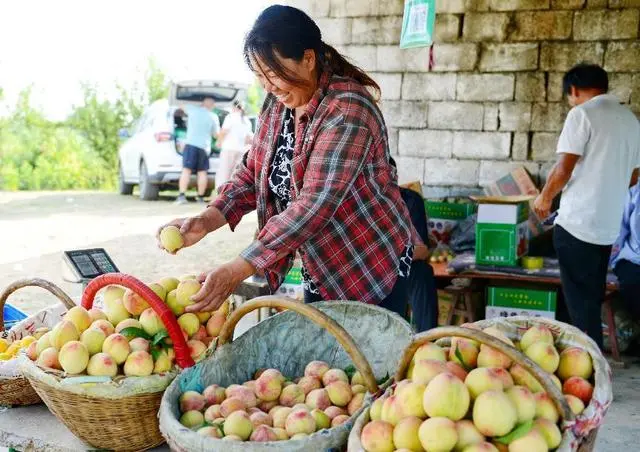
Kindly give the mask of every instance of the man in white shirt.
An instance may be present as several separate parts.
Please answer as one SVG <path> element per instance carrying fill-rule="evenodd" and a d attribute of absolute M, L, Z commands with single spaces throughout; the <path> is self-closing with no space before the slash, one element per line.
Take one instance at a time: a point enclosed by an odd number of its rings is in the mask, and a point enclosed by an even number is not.
<path fill-rule="evenodd" d="M 568 114 L 557 147 L 558 161 L 552 170 L 544 187 L 534 204 L 535 212 L 543 219 L 549 215 L 553 199 L 562 192 L 560 204 L 554 230 L 554 244 L 559 262 L 564 296 L 573 325 L 584 331 L 602 348 L 601 306 L 606 291 L 606 278 L 611 247 L 618 237 L 626 197 L 632 173 L 640 164 L 640 124 L 632 112 L 620 103 L 616 97 L 608 94 L 608 77 L 606 71 L 597 65 L 580 64 L 568 71 L 563 80 L 563 89 L 572 108 Z"/>

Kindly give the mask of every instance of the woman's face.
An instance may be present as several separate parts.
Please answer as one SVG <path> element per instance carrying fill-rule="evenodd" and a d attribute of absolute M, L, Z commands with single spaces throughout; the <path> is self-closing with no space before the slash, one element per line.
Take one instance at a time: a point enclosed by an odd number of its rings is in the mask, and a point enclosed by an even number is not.
<path fill-rule="evenodd" d="M 301 61 L 282 57 L 275 51 L 275 57 L 286 71 L 305 81 L 304 85 L 297 86 L 283 79 L 263 61 L 259 57 L 252 61 L 252 65 L 255 69 L 255 74 L 259 82 L 267 93 L 272 93 L 282 103 L 288 108 L 292 109 L 306 106 L 312 97 L 317 87 L 317 77 L 315 53 L 313 50 L 306 50 Z"/>

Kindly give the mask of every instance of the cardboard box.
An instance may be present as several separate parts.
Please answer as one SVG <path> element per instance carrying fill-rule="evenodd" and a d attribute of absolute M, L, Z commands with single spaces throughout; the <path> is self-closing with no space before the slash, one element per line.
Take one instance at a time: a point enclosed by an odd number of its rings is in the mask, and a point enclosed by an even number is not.
<path fill-rule="evenodd" d="M 422 186 L 420 182 L 418 181 L 415 181 L 404 184 L 401 184 L 400 187 L 406 188 L 412 190 L 417 193 L 423 196 Z"/>
<path fill-rule="evenodd" d="M 496 196 L 517 196 L 524 195 L 531 196 L 528 226 L 530 230 L 530 238 L 537 237 L 550 227 L 543 227 L 542 223 L 543 219 L 538 218 L 532 207 L 535 198 L 540 192 L 532 178 L 525 167 L 519 167 L 491 184 L 484 189 L 485 195 Z"/>
<path fill-rule="evenodd" d="M 498 197 L 471 197 L 479 203 L 478 210 L 478 218 L 476 226 L 476 264 L 483 265 L 506 266 L 517 266 L 520 258 L 528 252 L 530 233 L 528 225 L 530 196 L 500 196 Z"/>
<path fill-rule="evenodd" d="M 301 267 L 292 267 L 288 274 L 287 274 L 283 283 L 278 290 L 278 294 L 299 300 L 304 300 L 304 292 L 302 282 L 302 278 Z"/>
<path fill-rule="evenodd" d="M 474 213 L 476 208 L 475 204 L 469 203 L 453 203 L 430 200 L 425 200 L 425 207 L 427 215 L 428 225 L 429 244 L 432 249 L 440 245 L 449 245 L 451 234 L 452 229 L 461 221 L 465 219 Z"/>
<path fill-rule="evenodd" d="M 507 317 L 519 315 L 526 315 L 534 317 L 541 317 L 555 319 L 557 299 L 557 293 L 554 291 L 549 291 L 500 287 L 487 287 L 487 303 L 485 313 L 485 317 L 488 319 L 499 317 Z"/>

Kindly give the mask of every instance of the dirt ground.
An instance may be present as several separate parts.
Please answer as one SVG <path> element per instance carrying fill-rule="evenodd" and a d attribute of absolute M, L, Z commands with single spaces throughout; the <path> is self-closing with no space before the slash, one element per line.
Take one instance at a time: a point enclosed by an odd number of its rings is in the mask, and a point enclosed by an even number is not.
<path fill-rule="evenodd" d="M 144 202 L 135 197 L 95 192 L 62 192 L 6 193 L 0 192 L 0 289 L 19 278 L 41 277 L 56 283 L 72 296 L 80 296 L 81 286 L 63 280 L 63 250 L 102 247 L 106 249 L 121 271 L 135 276 L 146 282 L 152 282 L 164 276 L 176 276 L 203 271 L 232 258 L 250 242 L 256 226 L 256 215 L 248 215 L 233 233 L 226 227 L 204 239 L 201 243 L 174 256 L 162 252 L 155 244 L 155 232 L 157 227 L 174 218 L 196 214 L 203 207 L 194 203 L 183 206 L 173 205 L 173 198 L 166 197 L 156 202 Z M 627 369 L 614 369 L 614 402 L 600 431 L 595 451 L 613 452 L 640 442 L 640 366 L 630 358 L 631 366 Z M 15 292 L 8 301 L 28 313 L 33 313 L 56 300 L 42 289 L 32 288 Z"/>

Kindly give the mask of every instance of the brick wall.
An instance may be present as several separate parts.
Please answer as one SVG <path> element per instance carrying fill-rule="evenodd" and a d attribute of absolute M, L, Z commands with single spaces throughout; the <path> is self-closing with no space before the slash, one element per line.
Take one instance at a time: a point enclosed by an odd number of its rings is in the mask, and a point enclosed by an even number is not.
<path fill-rule="evenodd" d="M 568 108 L 562 97 L 561 81 L 564 72 L 578 62 L 587 61 L 603 65 L 610 75 L 611 91 L 640 114 L 640 0 L 437 0 L 435 39 L 435 67 L 428 72 L 428 48 L 402 50 L 398 47 L 404 2 L 400 0 L 295 0 L 287 2 L 306 11 L 318 22 L 325 39 L 371 74 L 382 87 L 382 109 L 389 129 L 392 151 L 398 163 L 402 181 L 421 180 L 428 196 L 437 196 L 473 192 L 518 165 L 525 165 L 535 178 L 544 178 L 553 162 L 556 141 Z"/>

